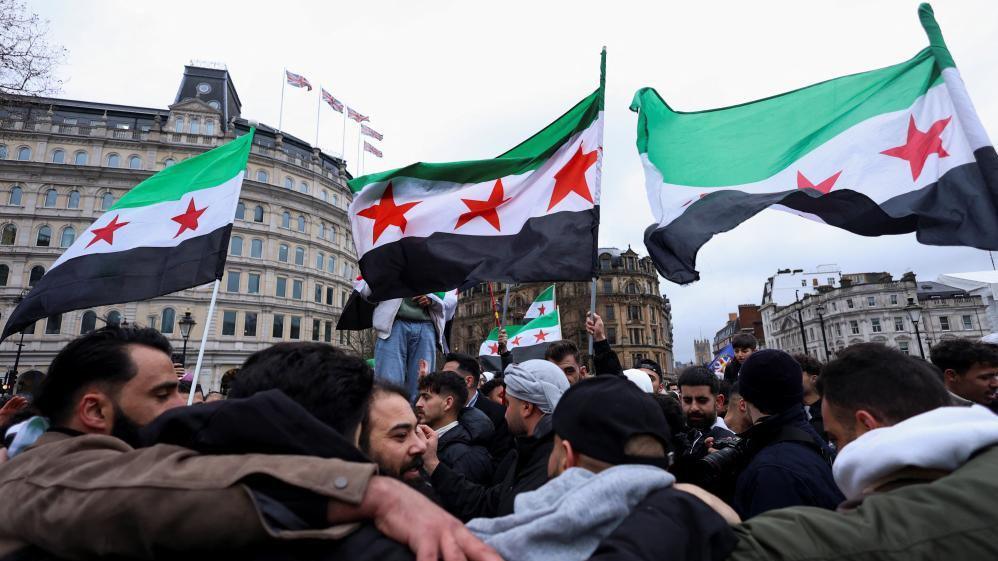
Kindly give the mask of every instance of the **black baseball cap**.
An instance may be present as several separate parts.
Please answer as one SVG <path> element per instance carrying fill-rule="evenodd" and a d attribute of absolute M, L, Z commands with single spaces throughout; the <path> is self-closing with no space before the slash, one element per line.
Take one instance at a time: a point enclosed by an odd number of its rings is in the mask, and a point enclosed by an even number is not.
<path fill-rule="evenodd" d="M 639 361 L 635 366 L 635 368 L 646 368 L 656 372 L 661 380 L 662 374 L 662 370 L 659 364 L 653 360 L 645 358 Z"/>
<path fill-rule="evenodd" d="M 634 384 L 625 378 L 608 375 L 602 375 L 580 381 L 565 392 L 553 413 L 553 431 L 561 438 L 570 442 L 574 450 L 579 453 L 613 465 L 636 464 L 651 465 L 667 469 L 670 463 L 669 457 L 671 436 L 666 419 L 659 406 L 650 395 L 643 392 Z M 625 453 L 625 446 L 630 438 L 639 435 L 648 435 L 660 441 L 666 453 L 666 457 L 648 457 L 630 456 Z"/>

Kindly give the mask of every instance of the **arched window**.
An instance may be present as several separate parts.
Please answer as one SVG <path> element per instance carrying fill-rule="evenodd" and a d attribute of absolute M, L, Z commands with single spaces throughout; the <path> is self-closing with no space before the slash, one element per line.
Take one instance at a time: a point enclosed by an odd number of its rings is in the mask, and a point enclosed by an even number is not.
<path fill-rule="evenodd" d="M 9 278 L 9 269 L 8 265 L 4 264 L 0 264 L 0 286 L 7 286 Z"/>
<path fill-rule="evenodd" d="M 256 179 L 258 182 L 267 183 L 269 182 L 269 175 L 267 171 L 261 169 L 256 172 Z"/>
<path fill-rule="evenodd" d="M 34 286 L 36 282 L 42 278 L 45 273 L 44 267 L 40 266 L 35 266 L 30 269 L 29 279 L 28 286 Z"/>
<path fill-rule="evenodd" d="M 334 255 L 330 255 L 327 261 L 327 267 L 326 269 L 328 273 L 334 274 L 335 272 L 336 259 Z"/>
<path fill-rule="evenodd" d="M 61 164 L 65 162 L 65 151 L 61 149 L 55 149 L 52 154 L 52 163 L 56 163 Z"/>
<path fill-rule="evenodd" d="M 8 155 L 8 149 L 6 145 L 0 144 L 0 159 L 7 159 Z"/>
<path fill-rule="evenodd" d="M 121 316 L 120 312 L 116 311 L 112 311 L 107 314 L 106 319 L 108 325 L 117 326 L 121 324 Z"/>
<path fill-rule="evenodd" d="M 87 165 L 88 161 L 88 153 L 84 151 L 77 151 L 74 155 L 74 165 Z"/>
<path fill-rule="evenodd" d="M 300 266 L 304 266 L 305 256 L 305 252 L 304 248 L 300 247 L 296 247 L 295 254 L 295 264 Z"/>
<path fill-rule="evenodd" d="M 116 154 L 111 153 L 107 157 L 107 167 L 119 167 L 120 163 L 120 157 Z"/>
<path fill-rule="evenodd" d="M 626 285 L 626 289 L 625 290 L 626 294 L 630 295 L 634 295 L 637 294 L 637 289 L 636 285 L 632 282 Z"/>
<path fill-rule="evenodd" d="M 80 205 L 80 192 L 74 190 L 69 193 L 67 204 L 67 208 L 74 209 L 78 209 Z"/>
<path fill-rule="evenodd" d="M 140 157 L 136 155 L 130 156 L 128 161 L 130 169 L 137 170 L 142 169 L 142 161 Z"/>
<path fill-rule="evenodd" d="M 323 271 L 324 265 L 325 256 L 322 252 L 316 254 L 316 267 L 319 271 Z"/>
<path fill-rule="evenodd" d="M 36 239 L 36 245 L 40 247 L 46 247 L 50 246 L 51 240 L 51 228 L 48 226 L 42 226 L 38 231 Z"/>
<path fill-rule="evenodd" d="M 3 227 L 2 234 L 0 234 L 0 245 L 14 245 L 16 237 L 17 231 L 17 227 L 13 224 L 8 224 Z"/>
<path fill-rule="evenodd" d="M 326 190 L 322 190 L 321 195 L 321 197 L 324 202 L 328 202 L 328 193 Z"/>
<path fill-rule="evenodd" d="M 264 222 L 264 211 L 263 206 L 257 205 L 254 210 L 254 221 L 260 223 Z"/>
<path fill-rule="evenodd" d="M 263 243 L 261 239 L 251 239 L 251 257 L 256 258 L 261 258 L 262 256 Z"/>
<path fill-rule="evenodd" d="M 62 314 L 56 314 L 58 315 L 51 316 L 47 318 L 45 334 L 59 334 L 61 330 L 61 324 Z"/>
<path fill-rule="evenodd" d="M 174 131 L 178 133 L 183 133 L 184 125 L 184 118 L 181 116 L 176 116 L 174 123 Z"/>
<path fill-rule="evenodd" d="M 237 205 L 235 213 L 235 218 L 241 220 L 245 218 L 245 205 L 241 200 Z"/>
<path fill-rule="evenodd" d="M 234 256 L 242 256 L 243 238 L 239 236 L 234 236 L 231 238 L 230 249 L 230 254 Z"/>
<path fill-rule="evenodd" d="M 192 117 L 190 121 L 190 134 L 200 134 L 200 122 L 198 118 Z"/>
<path fill-rule="evenodd" d="M 281 226 L 284 228 L 290 229 L 291 225 L 291 217 L 290 212 L 286 211 L 282 213 L 282 219 Z"/>
<path fill-rule="evenodd" d="M 102 196 L 101 201 L 101 210 L 109 210 L 114 203 L 114 199 L 113 195 L 109 192 L 105 192 Z"/>
<path fill-rule="evenodd" d="M 338 195 L 334 193 L 332 197 L 332 203 L 334 206 L 338 206 Z"/>
<path fill-rule="evenodd" d="M 174 309 L 168 307 L 163 309 L 160 332 L 164 334 L 172 334 L 174 331 L 175 320 L 176 314 Z"/>
<path fill-rule="evenodd" d="M 57 199 L 58 195 L 56 189 L 50 189 L 46 191 L 46 192 L 43 204 L 44 207 L 50 208 L 55 207 L 57 203 Z"/>
<path fill-rule="evenodd" d="M 279 262 L 288 262 L 289 254 L 289 246 L 285 244 L 281 244 L 279 247 Z"/>
<path fill-rule="evenodd" d="M 22 161 L 27 161 L 31 159 L 31 151 L 30 147 L 23 146 L 18 149 L 17 156 L 17 160 Z"/>
<path fill-rule="evenodd" d="M 319 235 L 320 239 L 325 239 L 326 233 L 326 228 L 325 223 L 320 223 L 319 226 Z"/>
<path fill-rule="evenodd" d="M 293 178 L 289 177 L 286 177 L 284 183 L 284 187 L 288 189 L 293 189 L 294 187 L 294 182 Z"/>
<path fill-rule="evenodd" d="M 165 167 L 169 167 L 175 164 L 176 163 L 174 159 L 172 158 L 166 158 L 168 159 L 164 160 L 164 165 Z"/>
<path fill-rule="evenodd" d="M 95 312 L 88 310 L 82 315 L 80 333 L 82 335 L 92 332 L 96 329 L 96 322 L 97 316 Z"/>
<path fill-rule="evenodd" d="M 300 192 L 304 193 L 308 193 L 309 191 L 309 187 L 307 183 L 305 182 L 301 182 L 299 188 Z"/>
<path fill-rule="evenodd" d="M 301 232 L 305 232 L 306 230 L 306 221 L 304 216 L 300 214 L 297 220 L 298 231 Z"/>
<path fill-rule="evenodd" d="M 8 204 L 17 206 L 21 205 L 22 195 L 23 193 L 22 188 L 16 185 L 11 188 Z"/>
<path fill-rule="evenodd" d="M 333 242 L 335 243 L 337 240 L 337 231 L 335 227 L 336 226 L 330 226 L 328 234 L 328 239 Z"/>
<path fill-rule="evenodd" d="M 62 230 L 60 242 L 60 247 L 65 248 L 69 247 L 75 242 L 76 234 L 75 229 L 71 226 L 67 226 Z"/>

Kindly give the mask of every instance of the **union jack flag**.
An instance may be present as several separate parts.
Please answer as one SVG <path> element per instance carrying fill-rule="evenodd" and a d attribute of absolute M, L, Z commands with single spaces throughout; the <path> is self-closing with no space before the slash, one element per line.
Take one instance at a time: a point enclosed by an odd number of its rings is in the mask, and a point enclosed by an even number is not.
<path fill-rule="evenodd" d="M 374 138 L 379 141 L 383 140 L 383 135 L 377 132 L 373 129 L 365 125 L 361 124 L 361 134 Z"/>
<path fill-rule="evenodd" d="M 308 92 L 312 90 L 312 86 L 304 76 L 285 70 L 287 82 L 290 85 L 300 88 L 307 88 Z"/>
<path fill-rule="evenodd" d="M 359 123 L 365 122 L 366 121 L 370 121 L 369 117 L 363 115 L 356 111 L 351 108 L 347 107 L 347 117 Z"/>
<path fill-rule="evenodd" d="M 334 111 L 338 112 L 343 113 L 344 109 L 344 104 L 332 96 L 329 92 L 324 89 L 321 89 L 322 100 L 328 104 Z"/>
<path fill-rule="evenodd" d="M 365 141 L 364 144 L 364 151 L 370 153 L 379 158 L 382 158 L 383 156 L 382 152 L 373 146 L 369 143 Z"/>

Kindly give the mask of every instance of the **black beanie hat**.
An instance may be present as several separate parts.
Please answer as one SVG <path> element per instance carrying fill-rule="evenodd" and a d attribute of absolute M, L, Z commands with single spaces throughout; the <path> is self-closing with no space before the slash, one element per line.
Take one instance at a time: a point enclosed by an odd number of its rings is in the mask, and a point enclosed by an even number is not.
<path fill-rule="evenodd" d="M 753 352 L 740 368 L 738 382 L 741 396 L 765 414 L 779 414 L 795 405 L 801 405 L 803 397 L 802 368 L 787 352 L 773 349 L 766 349 Z"/>

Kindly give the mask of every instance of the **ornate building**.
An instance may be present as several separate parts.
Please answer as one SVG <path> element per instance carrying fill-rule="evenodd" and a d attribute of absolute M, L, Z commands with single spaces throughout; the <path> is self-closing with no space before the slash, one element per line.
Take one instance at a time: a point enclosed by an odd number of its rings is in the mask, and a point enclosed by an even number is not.
<path fill-rule="evenodd" d="M 174 103 L 164 110 L 59 99 L 13 97 L 0 103 L 0 320 L 5 321 L 24 290 L 32 285 L 68 246 L 126 191 L 159 170 L 247 133 L 251 123 L 242 117 L 239 97 L 226 68 L 186 66 Z M 206 346 L 202 380 L 205 387 L 218 388 L 224 373 L 240 365 L 249 354 L 279 341 L 297 340 L 351 343 L 348 333 L 334 333 L 336 320 L 351 291 L 356 262 L 346 211 L 350 198 L 344 161 L 261 123 L 257 128 L 231 238 L 230 252 Z M 211 291 L 210 285 L 150 300 L 81 310 L 42 320 L 24 332 L 18 370 L 45 369 L 57 351 L 72 338 L 107 323 L 125 322 L 156 327 L 169 337 L 179 353 L 183 345 L 178 322 L 189 311 L 197 323 L 188 341 L 186 361 L 191 370 L 198 350 Z M 13 366 L 20 337 L 15 335 L 0 345 L 0 361 Z"/>
<path fill-rule="evenodd" d="M 644 358 L 654 359 L 667 373 L 673 370 L 672 327 L 671 308 L 668 298 L 660 294 L 658 275 L 650 258 L 640 256 L 629 248 L 623 252 L 615 248 L 599 248 L 600 277 L 596 282 L 597 290 L 596 311 L 604 320 L 608 339 L 626 368 Z M 454 350 L 477 356 L 482 341 L 495 324 L 491 295 L 487 285 L 478 285 L 459 294 L 458 309 L 451 331 L 451 346 Z M 566 282 L 557 284 L 556 295 L 561 314 L 563 338 L 574 341 L 583 353 L 587 355 L 588 337 L 585 328 L 585 318 L 591 302 L 591 282 Z M 507 324 L 519 324 L 534 298 L 551 283 L 526 283 L 510 285 Z M 506 285 L 493 282 L 492 292 L 501 311 Z"/>

